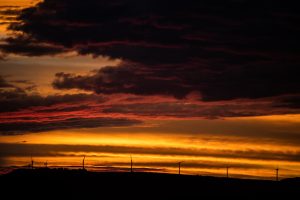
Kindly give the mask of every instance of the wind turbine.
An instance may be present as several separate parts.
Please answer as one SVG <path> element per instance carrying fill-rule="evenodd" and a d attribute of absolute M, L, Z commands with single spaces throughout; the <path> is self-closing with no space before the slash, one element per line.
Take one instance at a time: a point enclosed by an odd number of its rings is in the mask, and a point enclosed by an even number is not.
<path fill-rule="evenodd" d="M 34 162 L 32 156 L 31 157 L 31 167 L 33 170 L 34 166 Z"/>
<path fill-rule="evenodd" d="M 133 165 L 132 156 L 130 154 L 131 162 L 131 169 L 130 171 L 132 174 L 133 170 Z"/>
<path fill-rule="evenodd" d="M 227 166 L 226 167 L 226 177 L 229 178 L 229 168 L 231 167 Z"/>
<path fill-rule="evenodd" d="M 85 154 L 83 157 L 82 165 L 82 169 L 85 170 Z"/>
<path fill-rule="evenodd" d="M 276 174 L 276 181 L 280 180 L 279 179 L 279 167 L 277 166 L 276 170 L 275 168 Z"/>
<path fill-rule="evenodd" d="M 183 163 L 183 161 L 179 162 L 178 163 L 178 173 L 180 176 L 181 172 L 181 163 Z"/>

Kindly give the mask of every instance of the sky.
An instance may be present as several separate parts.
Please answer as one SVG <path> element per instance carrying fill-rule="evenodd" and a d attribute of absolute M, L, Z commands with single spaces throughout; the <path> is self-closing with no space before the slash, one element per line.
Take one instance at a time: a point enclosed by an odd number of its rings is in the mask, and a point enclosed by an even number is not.
<path fill-rule="evenodd" d="M 300 105 L 299 56 L 300 50 L 299 33 L 300 10 L 296 3 L 270 0 L 255 1 L 245 0 L 208 1 L 176 0 L 171 2 L 152 0 L 139 1 L 135 0 L 43 0 L 1 0 L 0 5 L 0 168 L 4 171 L 11 168 L 28 165 L 32 156 L 37 166 L 43 166 L 46 161 L 50 167 L 81 167 L 82 156 L 86 155 L 86 165 L 90 170 L 105 171 L 127 171 L 130 166 L 130 157 L 133 158 L 135 171 L 150 171 L 168 173 L 177 173 L 178 162 L 183 162 L 181 172 L 187 174 L 225 176 L 228 165 L 231 177 L 274 179 L 276 167 L 280 169 L 280 178 L 300 176 Z"/>

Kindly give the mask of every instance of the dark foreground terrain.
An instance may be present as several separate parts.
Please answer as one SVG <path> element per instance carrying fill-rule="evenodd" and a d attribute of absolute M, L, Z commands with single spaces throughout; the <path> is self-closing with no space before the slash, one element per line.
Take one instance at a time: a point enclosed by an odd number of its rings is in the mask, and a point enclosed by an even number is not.
<path fill-rule="evenodd" d="M 63 199 L 159 199 L 240 199 L 300 199 L 300 179 L 287 179 L 277 182 L 273 181 L 251 180 L 231 179 L 211 177 L 197 176 L 178 175 L 151 173 L 104 173 L 90 172 L 83 170 L 45 169 L 20 169 L 12 172 L 12 173 L 0 176 L 0 191 L 2 199 Z"/>

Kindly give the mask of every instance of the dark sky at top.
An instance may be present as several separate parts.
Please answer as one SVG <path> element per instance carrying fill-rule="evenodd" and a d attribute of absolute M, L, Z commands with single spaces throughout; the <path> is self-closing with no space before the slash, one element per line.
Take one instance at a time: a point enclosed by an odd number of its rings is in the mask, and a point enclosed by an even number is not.
<path fill-rule="evenodd" d="M 130 114 L 141 116 L 169 116 L 182 118 L 197 117 L 213 118 L 224 117 L 255 116 L 278 114 L 299 114 L 300 83 L 299 79 L 300 27 L 300 9 L 295 1 L 253 0 L 202 1 L 184 0 L 163 1 L 153 0 L 140 1 L 136 0 L 85 0 L 83 4 L 81 0 L 45 0 L 38 4 L 22 10 L 11 8 L 1 11 L 3 16 L 16 13 L 18 19 L 11 22 L 8 29 L 13 32 L 1 41 L 0 48 L 3 56 L 14 54 L 30 57 L 53 56 L 69 52 L 76 52 L 80 55 L 91 55 L 95 57 L 106 56 L 111 59 L 119 59 L 123 61 L 117 66 L 105 66 L 86 74 L 80 74 L 58 71 L 52 80 L 52 87 L 61 91 L 79 89 L 93 94 L 56 95 L 42 96 L 28 93 L 36 85 L 20 88 L 0 76 L 1 97 L 0 101 L 3 106 L 0 112 L 13 112 L 33 107 L 48 107 L 63 103 L 75 103 L 93 100 L 97 102 L 98 113 L 105 115 L 104 122 L 94 126 L 100 126 L 107 123 L 107 115 L 114 113 L 125 115 Z M 75 117 L 53 122 L 48 130 L 61 126 L 61 122 L 72 126 L 81 120 Z M 85 110 L 89 111 L 95 108 L 87 103 L 67 108 L 63 111 Z M 1 124 L 3 130 L 15 132 L 15 122 L 9 121 Z M 30 131 L 39 131 L 35 122 L 19 126 Z M 169 97 L 169 100 L 153 103 L 153 98 L 158 96 Z M 127 119 L 123 124 L 139 124 L 141 119 Z M 113 95 L 130 95 L 121 101 L 114 101 Z M 82 127 L 94 127 L 93 119 L 87 126 L 84 118 Z M 189 106 L 183 103 L 191 97 L 194 101 Z M 15 88 L 8 91 L 4 88 Z M 120 118 L 115 123 L 119 124 Z"/>
<path fill-rule="evenodd" d="M 81 54 L 105 55 L 114 58 L 121 58 L 126 62 L 118 68 L 108 67 L 101 69 L 92 76 L 84 77 L 59 72 L 53 86 L 61 89 L 70 88 L 78 88 L 107 94 L 118 93 L 129 93 L 145 95 L 166 94 L 181 98 L 194 91 L 200 92 L 203 101 L 210 101 L 243 98 L 255 98 L 291 94 L 298 94 L 300 89 L 299 72 L 299 55 L 300 47 L 299 32 L 299 8 L 291 1 L 249 1 L 245 0 L 211 1 L 194 1 L 190 0 L 158 1 L 114 0 L 104 1 L 88 0 L 84 2 L 75 0 L 46 0 L 37 6 L 23 10 L 19 17 L 22 22 L 10 25 L 10 29 L 24 33 L 7 39 L 8 44 L 1 45 L 1 49 L 5 52 L 12 52 L 25 55 L 34 56 L 53 54 L 74 50 Z"/>

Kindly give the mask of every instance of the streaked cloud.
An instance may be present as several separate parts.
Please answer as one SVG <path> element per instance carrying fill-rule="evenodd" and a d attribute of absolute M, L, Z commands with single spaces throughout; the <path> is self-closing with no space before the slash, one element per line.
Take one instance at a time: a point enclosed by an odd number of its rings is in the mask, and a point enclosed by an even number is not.
<path fill-rule="evenodd" d="M 156 95 L 147 96 L 143 95 L 121 94 L 112 94 L 106 95 L 78 93 L 80 94 L 60 94 L 44 96 L 31 91 L 31 87 L 26 86 L 24 89 L 16 86 L 2 78 L 3 87 L 0 91 L 0 102 L 2 106 L 0 110 L 0 122 L 2 134 L 16 134 L 54 130 L 76 128 L 91 128 L 105 126 L 105 122 L 109 126 L 120 124 L 120 126 L 139 124 L 143 121 L 154 120 L 177 120 L 181 119 L 188 120 L 207 120 L 224 119 L 261 116 L 274 115 L 298 114 L 300 110 L 286 106 L 280 104 L 287 99 L 295 98 L 297 96 L 284 96 L 273 98 L 264 98 L 253 100 L 233 100 L 210 102 L 199 101 L 196 96 L 191 95 L 183 99 L 179 99 L 168 96 Z M 24 83 L 24 80 L 17 80 L 13 83 Z M 287 133 L 285 137 L 289 138 L 291 136 Z M 238 135 L 237 131 L 233 131 Z M 113 121 L 117 122 L 114 125 Z M 10 88 L 9 91 L 6 87 Z M 25 81 L 25 84 L 29 83 Z"/>
<path fill-rule="evenodd" d="M 28 157 L 29 155 L 36 156 L 70 156 L 73 152 L 73 156 L 78 156 L 78 153 L 82 154 L 87 151 L 89 154 L 106 153 L 112 153 L 119 154 L 117 153 L 134 154 L 164 155 L 171 156 L 182 156 L 205 157 L 230 158 L 235 159 L 254 159 L 258 160 L 289 161 L 300 162 L 300 152 L 294 151 L 289 152 L 269 150 L 264 151 L 251 149 L 247 150 L 224 150 L 220 149 L 218 150 L 201 148 L 195 149 L 176 148 L 166 147 L 165 148 L 161 147 L 153 148 L 149 147 L 119 146 L 109 146 L 107 145 L 103 146 L 97 145 L 93 146 L 89 145 L 52 145 L 40 144 L 42 145 L 34 144 L 0 144 L 1 152 L 1 156 L 23 156 Z"/>

